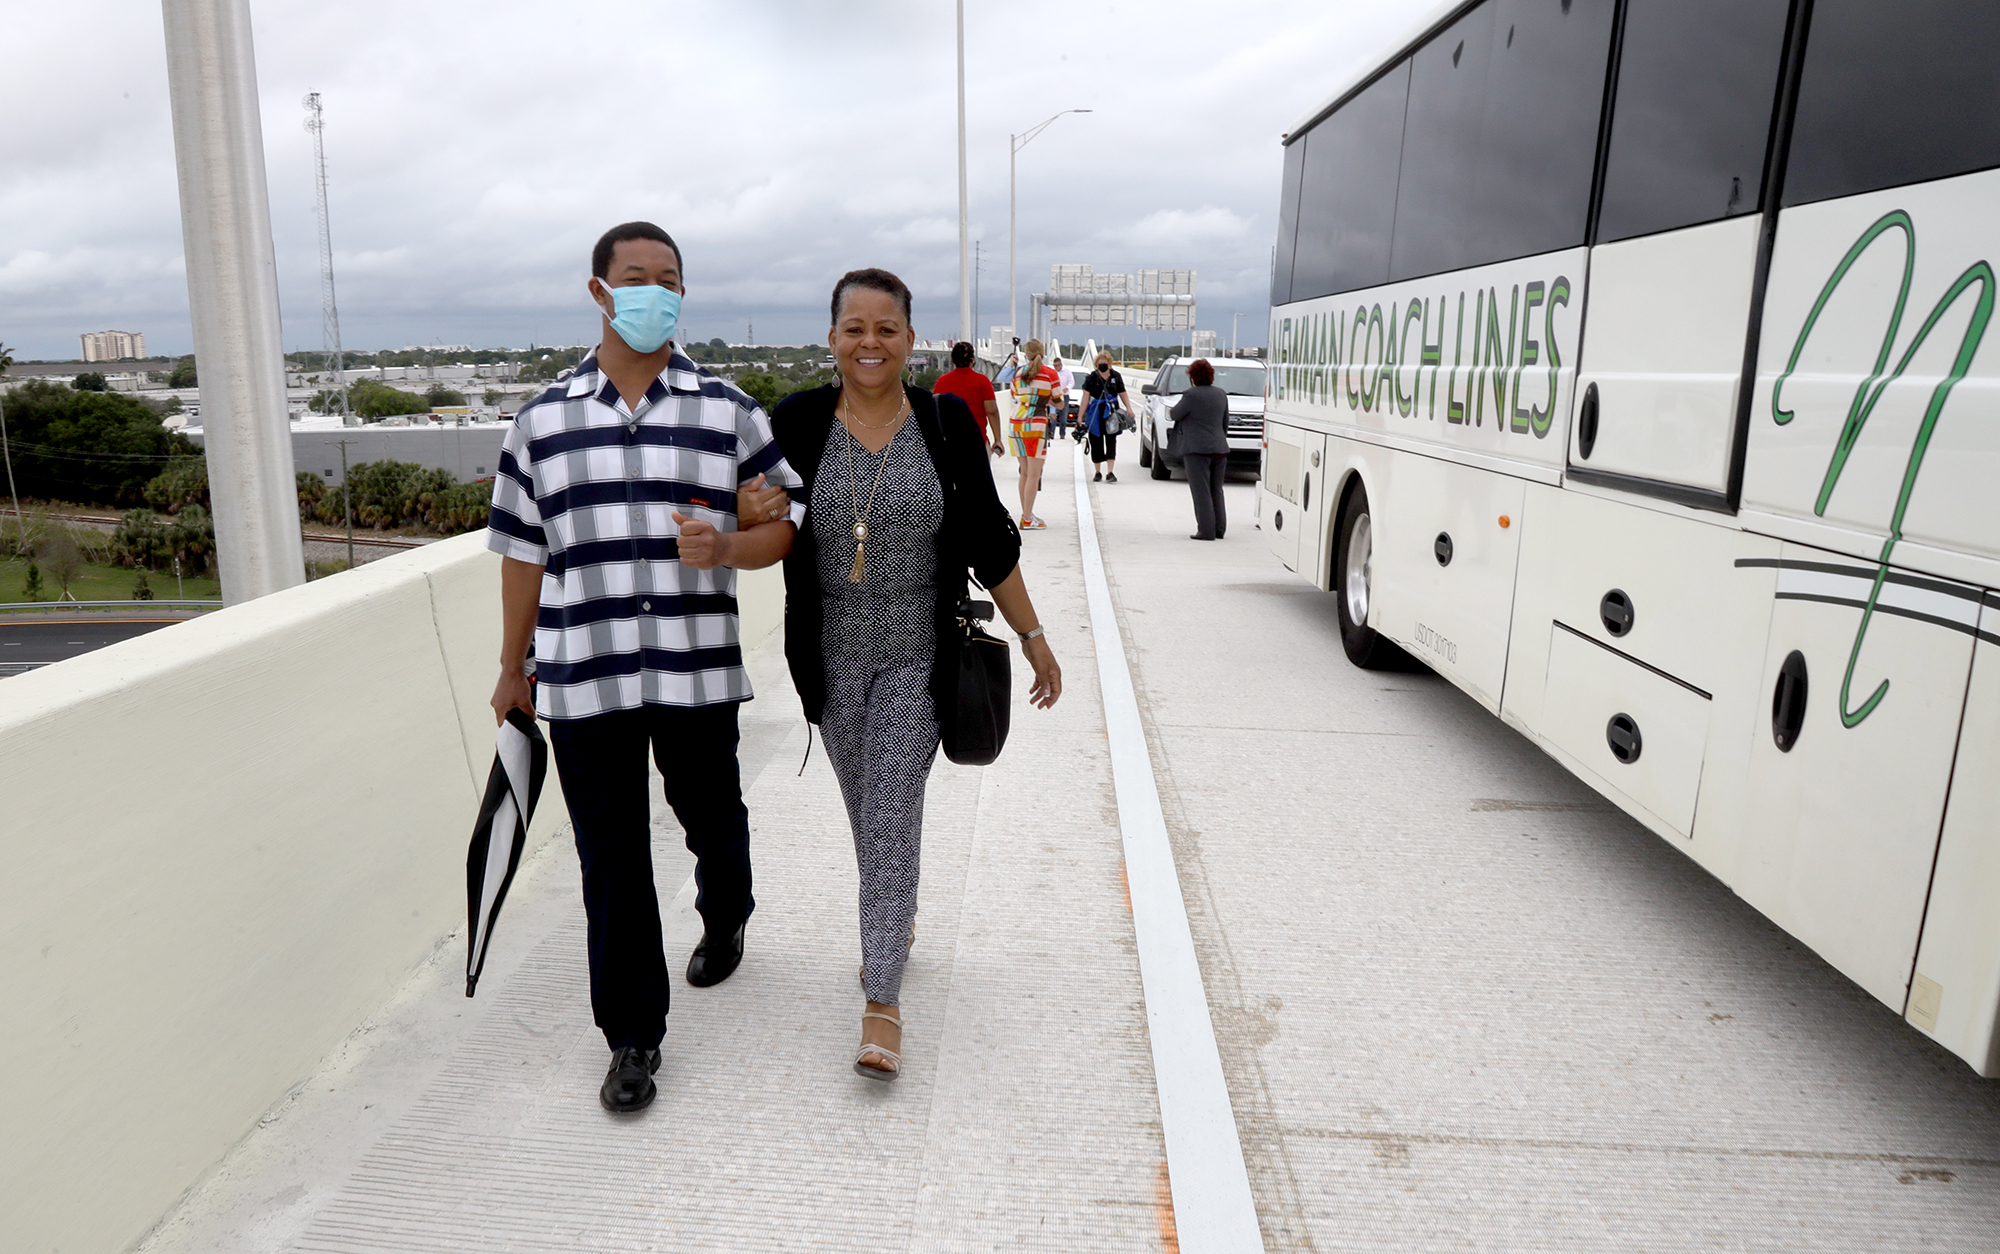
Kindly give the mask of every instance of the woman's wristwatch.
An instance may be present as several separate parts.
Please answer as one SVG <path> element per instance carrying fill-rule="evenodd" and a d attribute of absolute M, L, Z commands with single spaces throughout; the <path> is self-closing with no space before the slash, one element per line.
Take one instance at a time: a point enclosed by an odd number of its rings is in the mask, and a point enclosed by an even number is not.
<path fill-rule="evenodd" d="M 1044 636 L 1045 628 L 1040 624 L 1024 632 L 1018 633 L 1020 642 L 1024 644 L 1036 638 Z"/>

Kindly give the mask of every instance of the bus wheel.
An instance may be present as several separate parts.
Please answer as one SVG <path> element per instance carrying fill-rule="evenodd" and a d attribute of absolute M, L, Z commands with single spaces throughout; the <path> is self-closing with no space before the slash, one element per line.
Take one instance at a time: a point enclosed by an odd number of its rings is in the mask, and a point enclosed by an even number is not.
<path fill-rule="evenodd" d="M 1333 560 L 1334 583 L 1342 641 L 1346 655 L 1353 664 L 1364 669 L 1392 669 L 1401 650 L 1367 626 L 1371 589 L 1373 526 L 1365 490 L 1357 485 L 1346 497 L 1340 514 Z"/>

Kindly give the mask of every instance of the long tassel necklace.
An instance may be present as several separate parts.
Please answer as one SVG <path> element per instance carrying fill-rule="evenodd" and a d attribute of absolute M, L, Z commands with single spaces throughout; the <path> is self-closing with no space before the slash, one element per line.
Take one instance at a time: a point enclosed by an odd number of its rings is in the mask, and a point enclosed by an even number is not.
<path fill-rule="evenodd" d="M 850 488 L 854 514 L 852 530 L 856 545 L 853 564 L 846 582 L 859 585 L 865 578 L 865 544 L 869 533 L 868 518 L 888 460 L 888 446 L 883 448 L 875 476 L 865 506 L 860 498 L 854 463 L 854 451 L 859 442 L 850 430 L 848 436 L 847 457 Z M 868 429 L 881 430 L 906 420 L 912 412 L 906 395 L 897 414 L 889 423 L 877 424 L 862 423 L 855 416 L 847 396 L 843 395 L 842 404 L 849 422 Z"/>

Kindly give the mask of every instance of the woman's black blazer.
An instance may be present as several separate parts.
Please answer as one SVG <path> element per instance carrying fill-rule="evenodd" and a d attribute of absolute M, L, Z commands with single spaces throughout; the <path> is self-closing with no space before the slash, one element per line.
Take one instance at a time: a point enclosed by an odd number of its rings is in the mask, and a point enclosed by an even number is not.
<path fill-rule="evenodd" d="M 937 586 L 934 616 L 937 646 L 931 682 L 933 700 L 942 711 L 958 666 L 953 644 L 957 605 L 968 593 L 968 570 L 988 589 L 1008 577 L 1019 563 L 1019 529 L 996 492 L 983 435 L 961 399 L 905 385 L 905 392 L 943 490 L 943 515 L 938 537 Z M 820 723 L 826 699 L 825 661 L 822 650 L 823 605 L 814 524 L 809 512 L 785 561 L 785 655 L 808 721 Z M 772 431 L 790 465 L 804 482 L 792 495 L 810 508 L 814 484 L 835 417 L 839 388 L 827 386 L 791 395 L 779 403 L 771 415 Z"/>

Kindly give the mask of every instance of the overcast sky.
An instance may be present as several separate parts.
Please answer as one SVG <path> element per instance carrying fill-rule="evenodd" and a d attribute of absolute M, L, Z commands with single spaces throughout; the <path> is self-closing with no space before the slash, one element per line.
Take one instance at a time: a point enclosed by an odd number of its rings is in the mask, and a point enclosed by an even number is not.
<path fill-rule="evenodd" d="M 954 335 L 957 321 L 954 19 L 946 0 L 664 2 L 660 0 L 342 0 L 251 0 L 286 348 L 322 344 L 310 137 L 301 127 L 303 94 L 319 90 L 326 110 L 335 265 L 345 346 L 362 350 L 425 343 L 513 346 L 595 340 L 596 316 L 583 291 L 590 245 L 606 226 L 635 217 L 659 222 L 686 252 L 685 336 L 771 343 L 823 340 L 826 292 L 842 270 L 872 264 L 898 271 L 916 291 L 918 334 Z M 1262 343 L 1281 157 L 1278 137 L 1351 69 L 1407 37 L 1432 0 L 1246 0 L 1228 6 L 1175 0 L 1111 3 L 967 0 L 971 231 L 983 244 L 979 328 L 1007 320 L 1008 137 L 1064 107 L 1095 111 L 1060 119 L 1019 157 L 1019 291 L 1045 291 L 1051 262 L 1088 262 L 1101 270 L 1196 268 L 1201 326 L 1228 340 L 1238 310 L 1243 344 Z M 154 354 L 191 352 L 159 4 L 137 0 L 14 6 L 0 96 L 0 336 L 20 359 L 75 357 L 83 330 L 142 330 Z"/>

